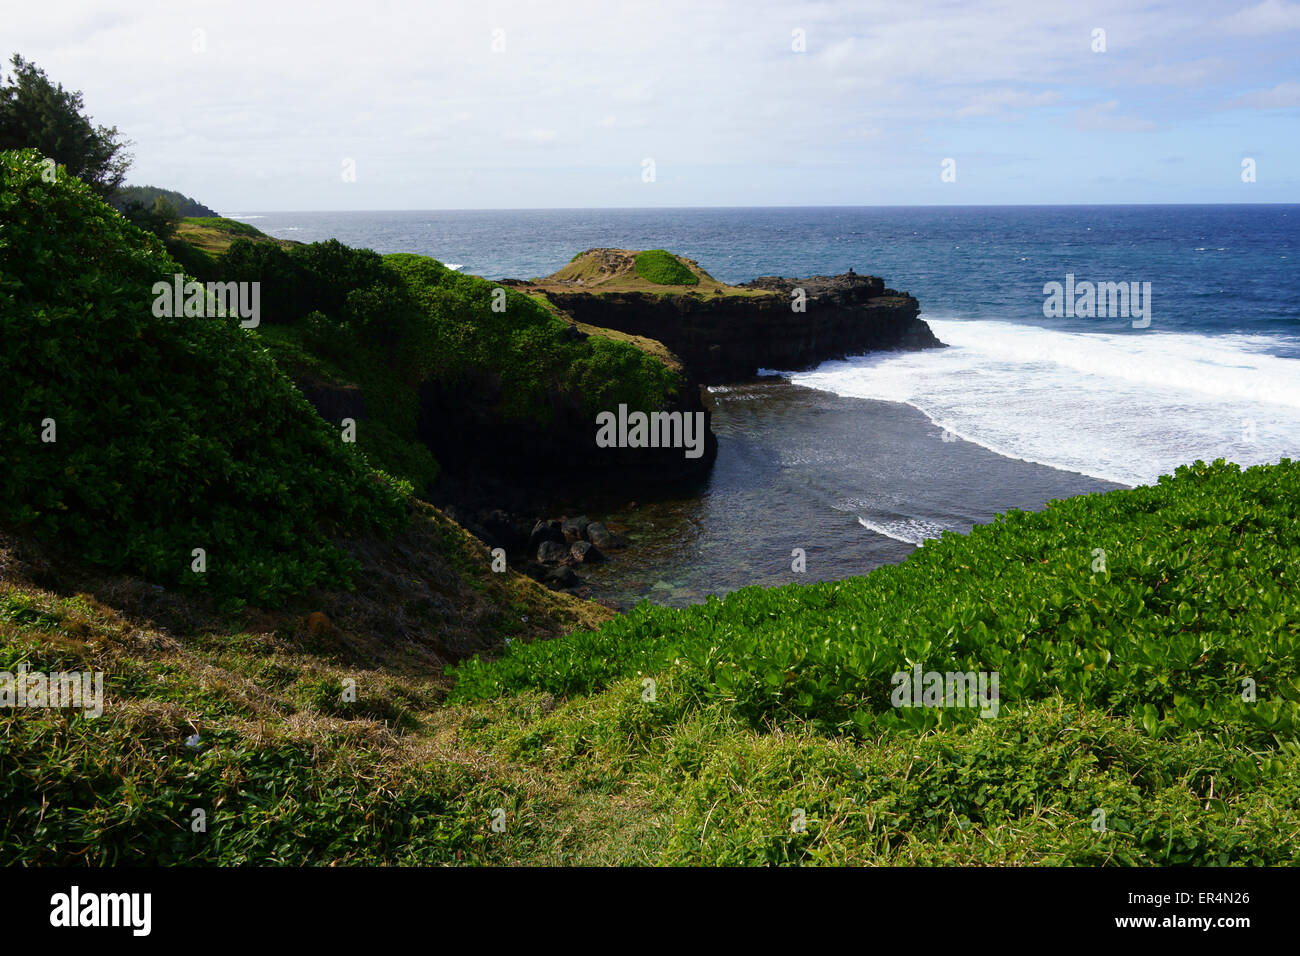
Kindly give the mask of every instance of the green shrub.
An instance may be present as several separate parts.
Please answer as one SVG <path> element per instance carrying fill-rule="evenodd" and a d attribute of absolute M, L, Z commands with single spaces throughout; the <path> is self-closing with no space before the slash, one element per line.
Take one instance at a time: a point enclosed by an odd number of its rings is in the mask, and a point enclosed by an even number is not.
<path fill-rule="evenodd" d="M 477 277 L 461 274 L 430 258 L 411 254 L 378 255 L 370 250 L 348 248 L 334 240 L 285 249 L 236 240 L 219 262 L 225 279 L 261 282 L 264 323 L 272 327 L 295 326 L 297 346 L 323 358 L 360 387 L 369 411 L 389 434 L 370 441 L 380 466 L 421 486 L 429 462 L 411 468 L 418 451 L 395 443 L 415 443 L 417 386 L 432 380 L 452 389 L 473 379 L 500 382 L 500 415 L 508 420 L 550 423 L 556 401 L 577 401 L 588 415 L 623 403 L 646 411 L 661 408 L 673 398 L 681 382 L 675 372 L 630 344 L 597 337 L 573 338 L 568 325 L 530 296 Z"/>
<path fill-rule="evenodd" d="M 6 721 L 6 733 L 0 737 L 0 798 L 6 825 L 0 840 L 0 865 L 298 865 L 454 863 L 460 855 L 475 851 L 477 823 L 489 814 L 470 774 L 455 764 L 432 761 L 420 767 L 396 768 L 364 739 L 336 732 L 309 739 L 264 739 L 262 734 L 223 729 L 204 730 L 196 749 L 182 743 L 192 729 L 175 719 L 115 715 L 89 720 L 79 717 L 62 724 L 25 714 Z M 205 830 L 196 833 L 191 827 L 196 807 L 205 810 Z"/>
<path fill-rule="evenodd" d="M 271 604 L 308 587 L 344 583 L 352 565 L 330 539 L 370 528 L 393 529 L 404 520 L 405 506 L 396 492 L 373 476 L 363 459 L 325 424 L 236 318 L 159 318 L 153 314 L 153 285 L 181 271 L 156 238 L 130 225 L 79 181 L 60 174 L 55 182 L 43 182 L 40 156 L 33 151 L 5 152 L 0 159 L 0 318 L 5 347 L 0 356 L 0 431 L 5 437 L 0 483 L 0 521 L 67 544 L 92 564 L 134 571 L 163 584 L 209 589 L 222 596 Z M 206 551 L 206 572 L 191 570 L 196 547 Z M 42 441 L 52 420 L 57 441 Z"/>
<path fill-rule="evenodd" d="M 652 283 L 664 285 L 698 285 L 699 277 L 674 255 L 666 250 L 657 249 L 639 252 L 635 258 L 635 269 L 637 274 Z"/>
<path fill-rule="evenodd" d="M 120 209 L 120 213 L 135 226 L 153 233 L 166 243 L 175 234 L 180 218 L 174 203 L 164 197 L 159 197 L 148 207 L 138 202 L 129 202 Z"/>
<path fill-rule="evenodd" d="M 453 385 L 485 372 L 501 381 L 503 415 L 509 419 L 549 421 L 554 395 L 575 395 L 589 415 L 624 402 L 634 409 L 660 409 L 675 395 L 680 382 L 676 373 L 632 345 L 595 336 L 579 339 L 570 338 L 568 325 L 527 294 L 451 270 L 431 258 L 407 254 L 386 255 L 385 261 L 402 277 L 414 308 L 413 323 L 403 331 L 403 352 L 409 363 L 409 374 L 420 380 L 433 379 Z M 504 311 L 493 311 L 493 302 L 501 300 L 498 290 L 504 294 Z"/>
<path fill-rule="evenodd" d="M 312 310 L 300 295 L 301 273 L 287 251 L 274 243 L 252 242 L 246 239 L 236 239 L 218 259 L 220 278 L 226 281 L 255 281 L 260 283 L 262 320 L 263 325 L 288 323 L 307 315 Z"/>
<path fill-rule="evenodd" d="M 417 436 L 420 385 L 433 381 L 451 390 L 475 380 L 499 383 L 498 413 L 503 420 L 550 424 L 557 403 L 579 405 L 587 415 L 623 403 L 646 411 L 661 408 L 674 398 L 681 381 L 676 373 L 632 345 L 595 336 L 574 339 L 569 326 L 528 295 L 450 269 L 430 258 L 407 253 L 384 256 L 330 242 L 293 248 L 292 252 L 236 241 L 222 260 L 230 278 L 262 280 L 263 301 L 272 303 L 261 336 L 284 366 L 298 375 L 322 376 L 358 385 L 370 419 L 358 426 L 358 443 L 379 467 L 410 482 L 421 494 L 438 476 L 438 464 Z M 269 290 L 274 285 L 290 291 L 288 303 Z"/>
<path fill-rule="evenodd" d="M 892 674 L 921 665 L 924 671 L 997 671 L 1003 711 L 1056 695 L 1138 720 L 1151 735 L 1229 732 L 1244 746 L 1269 746 L 1300 732 L 1300 464 L 1287 461 L 1246 470 L 1221 462 L 1181 467 L 1152 486 L 1051 502 L 1041 513 L 1010 512 L 985 526 L 928 543 L 901 565 L 884 567 L 860 578 L 806 586 L 750 587 L 682 611 L 644 604 L 595 632 L 579 632 L 559 640 L 514 646 L 495 664 L 473 660 L 458 667 L 457 699 L 480 699 L 531 688 L 565 695 L 592 692 L 620 677 L 657 672 L 677 660 L 696 674 L 709 698 L 726 701 L 754 721 L 799 716 L 828 731 L 872 734 L 897 730 L 915 733 L 979 720 L 971 709 L 891 708 Z M 1092 570 L 1104 550 L 1105 570 Z M 1251 686 L 1259 699 L 1244 699 Z"/>
<path fill-rule="evenodd" d="M 1300 787 L 1295 750 L 1276 757 L 1245 757 L 1237 748 L 1192 734 L 1172 740 L 1152 738 L 1137 721 L 1066 706 L 1056 699 L 1035 703 L 999 719 L 923 735 L 893 734 L 863 747 L 798 731 L 785 735 L 729 733 L 704 752 L 698 772 L 679 782 L 671 836 L 660 864 L 701 866 L 786 864 L 975 866 L 982 865 L 1294 866 L 1300 859 L 1300 846 L 1280 835 L 1294 829 Z M 796 807 L 806 823 L 791 827 Z M 1249 775 L 1233 772 L 1241 764 L 1252 769 Z"/>
<path fill-rule="evenodd" d="M 179 264 L 186 274 L 205 282 L 219 280 L 219 266 L 213 256 L 193 245 L 180 240 L 171 240 L 166 243 L 167 253 Z"/>

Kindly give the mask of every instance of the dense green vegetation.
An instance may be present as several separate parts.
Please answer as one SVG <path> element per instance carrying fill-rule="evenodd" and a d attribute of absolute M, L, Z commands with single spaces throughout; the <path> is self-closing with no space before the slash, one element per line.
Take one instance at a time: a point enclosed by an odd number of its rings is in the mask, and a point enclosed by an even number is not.
<path fill-rule="evenodd" d="M 1187 466 L 1153 486 L 1057 501 L 1038 513 L 1011 512 L 990 525 L 929 543 L 904 563 L 838 583 L 746 589 L 683 611 L 644 605 L 600 628 L 546 643 L 514 646 L 495 664 L 471 660 L 457 669 L 453 699 L 466 703 L 563 694 L 578 702 L 635 694 L 653 676 L 660 703 L 606 734 L 630 733 L 669 764 L 686 736 L 693 769 L 673 801 L 685 818 L 665 847 L 663 860 L 703 862 L 970 862 L 1297 863 L 1300 816 L 1300 586 L 1300 465 L 1286 461 L 1243 471 L 1225 462 Z M 998 717 L 984 721 L 970 708 L 891 708 L 891 675 L 919 665 L 926 671 L 991 671 L 1000 674 Z M 548 755 L 591 743 L 562 743 L 556 728 L 531 732 Z M 801 835 L 782 825 L 795 806 L 819 821 Z M 1110 822 L 1095 828 L 1099 808 Z"/>
<path fill-rule="evenodd" d="M 60 171 L 55 182 L 45 181 L 40 154 L 29 150 L 0 154 L 0 315 L 6 347 L 0 355 L 0 432 L 6 436 L 5 467 L 0 474 L 0 521 L 68 545 L 93 564 L 135 571 L 163 584 L 209 589 L 220 595 L 270 604 L 308 586 L 346 580 L 350 564 L 329 539 L 339 534 L 397 527 L 405 512 L 399 494 L 372 476 L 364 460 L 324 422 L 235 318 L 156 318 L 153 286 L 180 271 L 154 237 L 131 226 L 80 182 Z M 206 570 L 196 572 L 194 549 L 204 550 Z"/>
<path fill-rule="evenodd" d="M 415 504 L 412 525 L 365 562 L 366 595 L 338 594 L 332 623 L 285 612 L 230 616 L 205 613 L 200 603 L 186 602 L 183 628 L 169 632 L 152 619 L 109 607 L 80 589 L 104 592 L 69 565 L 66 594 L 57 595 L 30 585 L 21 547 L 0 532 L 0 672 L 100 671 L 106 699 L 102 717 L 88 717 L 72 709 L 0 707 L 0 865 L 429 863 L 505 859 L 511 842 L 485 840 L 491 809 L 523 803 L 530 785 L 524 773 L 501 774 L 431 749 L 425 734 L 440 708 L 442 683 L 433 662 L 458 642 L 485 643 L 479 631 L 555 633 L 609 613 L 550 591 L 519 575 L 493 573 L 483 544 L 427 506 Z M 425 578 L 438 596 L 437 608 L 396 601 L 383 591 L 396 579 Z M 407 636 L 399 642 L 374 636 L 367 624 L 399 614 Z M 119 603 L 138 591 L 153 608 L 151 587 L 118 581 L 109 589 Z M 347 606 L 380 590 L 366 613 L 349 616 Z M 356 682 L 353 699 L 342 693 L 347 681 Z"/>
<path fill-rule="evenodd" d="M 638 275 L 652 283 L 663 285 L 697 285 L 700 281 L 698 276 L 674 255 L 666 250 L 656 249 L 639 252 L 635 257 L 635 270 Z"/>
<path fill-rule="evenodd" d="M 0 708 L 0 864 L 435 864 L 446 863 L 1300 865 L 1300 466 L 1189 465 L 1154 486 L 1071 499 L 928 544 L 904 563 L 843 582 L 742 591 L 683 611 L 643 605 L 624 617 L 491 568 L 483 543 L 400 489 L 432 483 L 439 466 L 416 437 L 420 386 L 434 381 L 450 392 L 496 386 L 500 418 L 546 425 L 560 409 L 659 408 L 681 384 L 676 372 L 628 342 L 578 334 L 541 301 L 420 257 L 351 249 L 336 242 L 289 246 L 222 217 L 175 221 L 174 200 L 134 209 L 142 231 L 99 200 L 125 168 L 115 131 L 91 128 L 79 101 L 17 59 L 17 81 L 0 89 L 0 121 L 47 122 L 61 164 L 56 177 L 37 150 L 0 152 L 0 624 L 0 671 L 102 671 L 107 700 L 102 718 L 50 707 Z M 243 330 L 236 319 L 155 316 L 153 285 L 182 269 L 197 277 L 261 282 L 261 327 Z M 891 706 L 894 673 L 913 669 L 998 674 L 998 716 L 963 708 Z M 351 447 L 293 386 L 359 389 L 368 412 Z M 708 284 L 665 250 L 635 254 L 635 275 L 660 285 Z M 506 643 L 502 657 L 443 670 L 442 663 Z M 216 594 L 218 604 L 165 592 L 147 581 Z M 205 549 L 206 571 L 193 571 L 193 548 Z"/>
<path fill-rule="evenodd" d="M 405 254 L 384 256 L 331 241 L 282 249 L 278 245 L 236 240 L 218 262 L 222 278 L 261 282 L 264 328 L 260 336 L 297 380 L 358 385 L 371 418 L 358 427 L 358 441 L 382 468 L 422 490 L 437 476 L 437 464 L 416 438 L 419 384 L 433 380 L 452 390 L 474 379 L 497 382 L 501 419 L 550 424 L 557 404 L 571 402 L 590 415 L 623 402 L 640 409 L 658 409 L 673 397 L 680 383 L 677 373 L 633 345 L 597 336 L 572 337 L 567 324 L 530 296 L 447 268 L 431 258 Z"/>
<path fill-rule="evenodd" d="M 170 204 L 178 216 L 198 218 L 217 217 L 217 212 L 179 191 L 146 185 L 147 186 L 120 186 L 112 200 L 112 204 L 120 210 L 133 203 L 147 208 L 152 207 L 161 199 Z M 234 220 L 222 219 L 218 218 L 221 223 L 235 223 Z"/>
<path fill-rule="evenodd" d="M 569 326 L 528 295 L 453 271 L 423 256 L 382 256 L 331 242 L 282 247 L 246 224 L 219 219 L 188 219 L 182 225 L 201 232 L 243 236 L 216 257 L 179 238 L 167 244 L 122 219 L 64 171 L 54 177 L 37 152 L 5 153 L 0 283 L 8 348 L 0 363 L 8 394 L 0 425 L 15 436 L 0 485 L 4 522 L 74 546 L 91 563 L 138 572 L 159 583 L 210 589 L 222 596 L 271 604 L 313 585 L 347 581 L 350 565 L 329 539 L 373 529 L 390 531 L 402 518 L 397 492 L 371 477 L 358 446 L 378 467 L 422 492 L 438 477 L 438 463 L 416 436 L 420 384 L 433 380 L 451 389 L 471 379 L 497 382 L 500 416 L 547 425 L 560 402 L 594 411 L 624 402 L 644 410 L 662 407 L 679 387 L 678 373 L 627 342 L 571 335 Z M 259 282 L 261 332 L 240 329 L 236 319 L 164 319 L 153 315 L 153 284 L 183 270 L 209 279 Z M 306 387 L 359 385 L 367 410 L 353 446 L 316 415 L 283 372 Z"/>
<path fill-rule="evenodd" d="M 430 258 L 396 253 L 384 259 L 402 277 L 428 323 L 423 369 L 443 381 L 454 384 L 485 369 L 501 378 L 504 415 L 514 419 L 549 420 L 553 403 L 552 392 L 575 399 L 587 415 L 625 403 L 632 409 L 652 410 L 663 407 L 675 394 L 680 384 L 678 375 L 631 344 L 595 335 L 580 339 L 569 335 L 569 326 L 532 297 L 450 269 Z M 494 298 L 505 303 L 501 311 L 492 310 Z M 466 315 L 476 316 L 477 322 L 465 322 Z"/>
<path fill-rule="evenodd" d="M 159 237 L 166 244 L 174 235 L 180 221 L 180 217 L 174 204 L 164 197 L 158 197 L 152 204 L 147 205 L 134 201 L 129 202 L 120 207 L 120 211 L 125 218 L 134 225 Z"/>
<path fill-rule="evenodd" d="M 1230 732 L 1245 745 L 1264 745 L 1279 735 L 1292 738 L 1300 727 L 1300 466 L 1286 461 L 1241 472 L 1235 465 L 1197 463 L 1148 487 L 1053 502 L 1042 513 L 1011 512 L 963 537 L 949 533 L 904 562 L 849 581 L 769 589 L 748 588 L 684 611 L 643 605 L 600 630 L 542 644 L 516 646 L 496 663 L 469 662 L 458 670 L 457 697 L 471 699 L 534 688 L 560 694 L 597 691 L 611 680 L 676 665 L 696 675 L 706 696 L 728 700 L 740 713 L 759 721 L 797 716 L 827 730 L 869 734 L 916 731 L 978 719 L 968 710 L 890 707 L 891 675 L 921 665 L 924 671 L 997 671 L 1003 708 L 1057 696 L 1139 719 L 1153 733 Z M 1256 685 L 1259 701 L 1243 701 L 1242 687 L 1247 678 Z M 1092 570 L 1104 550 L 1105 569 Z"/>
<path fill-rule="evenodd" d="M 30 709 L 0 714 L 0 858 L 5 862 L 361 863 L 1300 865 L 1300 748 L 1295 740 L 1297 467 L 1194 466 L 1152 488 L 1075 498 L 928 545 L 903 564 L 840 583 L 746 591 L 683 612 L 645 607 L 598 630 L 512 648 L 498 665 L 467 664 L 450 700 L 440 679 L 405 674 L 391 663 L 343 665 L 328 648 L 282 629 L 273 639 L 224 629 L 176 640 L 88 600 L 15 587 L 0 593 L 0 668 L 103 669 L 109 698 L 104 718 Z M 876 656 L 888 667 L 997 668 L 1004 677 L 995 720 L 886 716 L 888 688 L 860 662 Z M 1256 680 L 1257 700 L 1246 703 L 1238 680 Z M 1106 570 L 1093 572 L 1094 548 L 1106 548 Z M 207 830 L 192 830 L 193 809 L 206 810 Z M 357 680 L 356 701 L 340 699 L 346 679 Z"/>
<path fill-rule="evenodd" d="M 274 239 L 247 223 L 220 217 L 192 217 L 180 219 L 175 225 L 173 237 L 166 240 L 167 252 L 191 274 L 204 281 L 221 281 L 225 271 L 219 261 L 233 243 L 241 239 L 286 248 L 298 245 L 292 242 Z"/>

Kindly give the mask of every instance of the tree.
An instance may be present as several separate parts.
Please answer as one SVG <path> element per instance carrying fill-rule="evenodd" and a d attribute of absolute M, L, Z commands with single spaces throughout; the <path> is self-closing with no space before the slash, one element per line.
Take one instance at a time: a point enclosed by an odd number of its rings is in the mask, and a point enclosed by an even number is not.
<path fill-rule="evenodd" d="M 0 77 L 0 150 L 32 147 L 48 158 L 65 167 L 68 172 L 85 182 L 102 198 L 110 198 L 122 183 L 131 158 L 115 127 L 96 126 L 82 112 L 84 104 L 81 92 L 70 92 L 50 81 L 43 70 L 16 54 L 12 58 L 13 77 Z"/>
<path fill-rule="evenodd" d="M 173 237 L 181 218 L 174 202 L 164 196 L 158 196 L 150 206 L 136 201 L 129 202 L 120 210 L 122 215 L 136 226 L 153 233 L 165 242 Z"/>

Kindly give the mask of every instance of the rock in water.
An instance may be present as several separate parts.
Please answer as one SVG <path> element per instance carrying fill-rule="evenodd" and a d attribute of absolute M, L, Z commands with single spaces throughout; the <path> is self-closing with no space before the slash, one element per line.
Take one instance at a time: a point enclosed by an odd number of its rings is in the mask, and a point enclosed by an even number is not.
<path fill-rule="evenodd" d="M 550 521 L 540 520 L 534 526 L 529 538 L 529 551 L 535 554 L 543 542 L 551 541 L 560 544 L 566 544 L 565 536 L 558 521 Z"/>
<path fill-rule="evenodd" d="M 608 530 L 604 523 L 594 522 L 587 526 L 587 536 L 590 543 L 603 550 L 619 549 L 625 547 L 625 542 L 620 536 Z"/>
<path fill-rule="evenodd" d="M 538 561 L 548 563 L 561 561 L 568 556 L 569 553 L 566 547 L 561 543 L 549 540 L 545 540 L 538 546 L 537 557 Z"/>
<path fill-rule="evenodd" d="M 587 530 L 590 523 L 588 518 L 584 515 L 565 520 L 562 525 L 562 531 L 566 540 L 571 543 L 585 539 Z"/>
<path fill-rule="evenodd" d="M 589 542 L 583 541 L 578 541 L 571 546 L 570 551 L 574 558 L 581 563 L 588 564 L 598 563 L 604 560 L 603 554 L 593 545 Z"/>

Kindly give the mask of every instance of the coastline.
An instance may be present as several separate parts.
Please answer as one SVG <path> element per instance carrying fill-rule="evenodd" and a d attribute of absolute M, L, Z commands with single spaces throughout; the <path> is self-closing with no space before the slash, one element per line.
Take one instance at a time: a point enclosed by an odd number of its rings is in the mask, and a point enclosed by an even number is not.
<path fill-rule="evenodd" d="M 1037 511 L 1052 499 L 1117 489 L 1122 485 L 1005 456 L 968 441 L 944 441 L 943 432 L 920 411 L 907 404 L 842 397 L 770 377 L 709 389 L 705 396 L 719 440 L 719 452 L 709 479 L 697 493 L 619 504 L 600 512 L 607 524 L 623 532 L 629 544 L 614 560 L 582 570 L 596 599 L 625 611 L 642 599 L 677 608 L 741 588 L 845 579 L 906 560 L 919 547 L 901 536 L 919 530 L 932 537 L 943 531 L 965 532 L 1012 508 Z M 797 573 L 791 569 L 793 549 L 804 549 L 806 570 Z"/>

